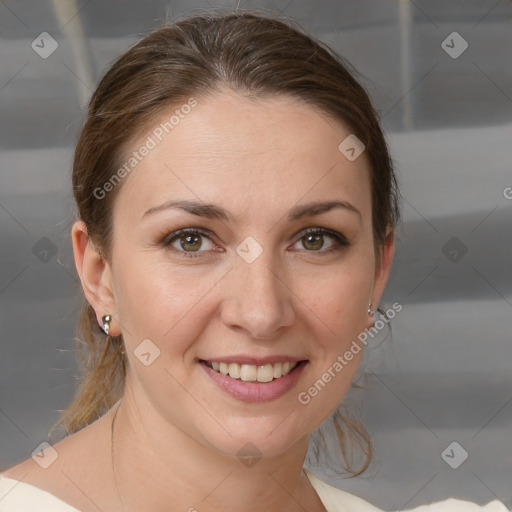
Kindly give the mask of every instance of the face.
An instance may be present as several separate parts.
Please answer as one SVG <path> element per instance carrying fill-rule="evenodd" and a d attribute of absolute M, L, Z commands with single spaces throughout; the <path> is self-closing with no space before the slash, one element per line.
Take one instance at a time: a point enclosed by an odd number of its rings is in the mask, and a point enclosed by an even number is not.
<path fill-rule="evenodd" d="M 369 173 L 365 154 L 350 162 L 337 148 L 350 133 L 349 129 L 290 97 L 250 100 L 223 92 L 204 98 L 197 98 L 197 103 L 160 142 L 150 130 L 129 146 L 127 158 L 151 136 L 157 143 L 123 181 L 113 208 L 114 239 L 110 272 L 114 316 L 124 337 L 130 368 L 126 384 L 171 427 L 185 432 L 204 445 L 226 454 L 235 454 L 249 441 L 264 455 L 278 455 L 305 438 L 333 412 L 349 387 L 363 352 L 354 350 L 353 340 L 371 324 L 367 311 L 370 301 L 375 308 L 382 292 L 391 260 L 391 245 L 385 251 L 382 266 L 375 263 Z M 155 127 L 169 119 L 176 107 L 155 120 Z"/>

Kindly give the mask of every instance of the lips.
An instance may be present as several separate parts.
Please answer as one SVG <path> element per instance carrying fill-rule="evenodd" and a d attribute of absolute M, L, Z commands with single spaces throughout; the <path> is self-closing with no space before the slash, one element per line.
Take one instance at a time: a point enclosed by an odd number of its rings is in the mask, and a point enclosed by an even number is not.
<path fill-rule="evenodd" d="M 250 403 L 271 401 L 279 398 L 293 389 L 303 372 L 310 365 L 308 360 L 283 361 L 281 356 L 281 360 L 273 363 L 255 364 L 249 364 L 247 358 L 239 359 L 240 362 L 229 361 L 221 360 L 214 361 L 198 360 L 199 365 L 210 379 L 225 393 L 238 400 Z M 242 380 L 242 375 L 246 378 L 253 378 L 256 369 L 256 380 Z M 282 376 L 274 377 L 274 371 L 277 376 L 280 372 Z M 230 371 L 234 373 L 232 378 L 230 375 Z M 218 370 L 213 368 L 218 365 Z"/>

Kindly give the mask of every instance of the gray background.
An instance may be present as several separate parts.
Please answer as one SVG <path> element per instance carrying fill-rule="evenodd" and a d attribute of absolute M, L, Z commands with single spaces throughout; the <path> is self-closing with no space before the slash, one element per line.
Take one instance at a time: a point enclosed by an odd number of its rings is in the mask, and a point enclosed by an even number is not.
<path fill-rule="evenodd" d="M 329 0 L 240 2 L 240 8 L 265 8 L 294 17 L 318 37 L 333 46 L 356 67 L 381 116 L 402 183 L 404 223 L 398 230 L 398 248 L 384 304 L 401 303 L 404 308 L 393 321 L 393 337 L 374 341 L 365 361 L 367 389 L 350 392 L 347 399 L 373 436 L 376 458 L 366 475 L 350 480 L 341 479 L 323 463 L 309 467 L 334 485 L 354 493 L 385 509 L 402 509 L 453 496 L 484 503 L 496 498 L 512 509 L 512 445 L 510 434 L 512 410 L 511 345 L 511 233 L 512 139 L 512 2 L 508 0 Z M 1 0 L 0 5 L 0 110 L 1 114 L 0 207 L 0 467 L 6 467 L 28 456 L 47 436 L 48 429 L 73 395 L 78 366 L 75 354 L 74 329 L 82 296 L 73 261 L 69 232 L 73 211 L 70 189 L 72 151 L 90 93 L 110 62 L 166 18 L 196 9 L 237 5 L 233 2 L 155 1 L 45 1 Z M 469 455 L 459 468 L 453 470 L 440 455 L 455 440 Z M 45 30 L 58 42 L 57 50 L 45 60 L 30 45 Z M 468 43 L 468 49 L 455 59 L 443 49 L 442 42 L 455 31 Z M 450 454 L 456 463 L 461 451 L 458 447 Z M 448 43 L 458 51 L 461 40 Z"/>

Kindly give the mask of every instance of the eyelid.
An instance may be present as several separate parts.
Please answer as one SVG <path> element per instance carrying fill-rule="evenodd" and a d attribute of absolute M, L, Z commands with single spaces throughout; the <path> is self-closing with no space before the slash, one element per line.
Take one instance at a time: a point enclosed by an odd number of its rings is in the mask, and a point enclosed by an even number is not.
<path fill-rule="evenodd" d="M 298 233 L 296 236 L 299 239 L 306 235 L 311 233 L 316 234 L 318 233 L 323 235 L 327 235 L 333 238 L 338 239 L 347 243 L 348 245 L 348 241 L 345 236 L 341 233 L 331 229 L 322 227 L 309 227 Z"/>
<path fill-rule="evenodd" d="M 213 234 L 210 230 L 203 228 L 182 228 L 167 234 L 161 239 L 160 244 L 171 251 L 177 253 L 185 255 L 190 255 L 187 257 L 198 257 L 193 254 L 198 254 L 210 251 L 183 251 L 172 247 L 172 244 L 175 239 L 179 239 L 179 237 L 189 234 L 195 235 L 196 234 L 208 239 L 213 243 L 211 244 L 217 245 L 213 239 Z"/>
<path fill-rule="evenodd" d="M 350 246 L 351 244 L 343 234 L 331 229 L 320 227 L 311 227 L 307 228 L 296 235 L 296 243 L 300 241 L 304 236 L 311 234 L 318 234 L 322 236 L 326 236 L 334 239 L 334 245 L 332 248 L 315 251 L 309 251 L 305 250 L 306 253 L 319 254 L 327 254 L 335 252 L 338 252 L 343 249 Z"/>

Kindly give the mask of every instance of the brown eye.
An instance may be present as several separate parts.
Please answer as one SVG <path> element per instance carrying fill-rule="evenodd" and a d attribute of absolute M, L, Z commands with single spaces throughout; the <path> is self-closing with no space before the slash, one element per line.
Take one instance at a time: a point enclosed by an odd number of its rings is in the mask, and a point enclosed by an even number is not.
<path fill-rule="evenodd" d="M 319 250 L 323 247 L 324 243 L 323 236 L 322 234 L 308 234 L 303 237 L 303 245 L 307 248 L 313 250 Z"/>
<path fill-rule="evenodd" d="M 184 229 L 176 232 L 172 233 L 165 238 L 162 243 L 164 246 L 175 252 L 185 256 L 195 257 L 203 255 L 201 253 L 210 252 L 213 248 L 215 246 L 207 234 L 201 231 L 193 229 Z M 192 253 L 198 253 L 197 256 Z"/>
<path fill-rule="evenodd" d="M 334 231 L 323 229 L 325 228 L 311 228 L 300 234 L 302 235 L 298 241 L 308 252 L 317 252 L 320 254 L 325 254 L 339 251 L 350 245 L 345 237 L 341 234 Z M 330 238 L 331 242 L 325 250 L 326 240 Z"/>
<path fill-rule="evenodd" d="M 187 234 L 188 235 L 182 235 L 179 239 L 181 247 L 185 250 L 191 249 L 193 251 L 197 251 L 201 247 L 202 243 L 200 236 Z"/>

